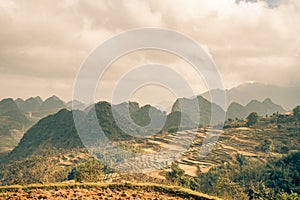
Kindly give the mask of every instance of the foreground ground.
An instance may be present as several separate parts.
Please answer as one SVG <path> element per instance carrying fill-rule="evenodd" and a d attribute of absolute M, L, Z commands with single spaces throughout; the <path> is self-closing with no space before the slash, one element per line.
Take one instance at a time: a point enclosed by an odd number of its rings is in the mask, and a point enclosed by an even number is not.
<path fill-rule="evenodd" d="M 160 185 L 156 184 L 120 183 L 111 184 L 91 183 L 85 183 L 83 184 L 75 183 L 67 184 L 56 184 L 38 185 L 18 186 L 14 186 L 0 187 L 0 199 L 61 199 L 158 199 L 193 199 L 208 200 L 219 199 L 214 197 L 213 197 L 180 187 Z"/>

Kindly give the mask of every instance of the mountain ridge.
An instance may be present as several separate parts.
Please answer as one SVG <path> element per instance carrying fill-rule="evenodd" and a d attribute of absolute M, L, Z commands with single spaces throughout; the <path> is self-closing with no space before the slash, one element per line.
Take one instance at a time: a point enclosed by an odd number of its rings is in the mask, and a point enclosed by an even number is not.
<path fill-rule="evenodd" d="M 2 153 L 10 150 L 15 147 L 24 133 L 26 128 L 30 126 L 33 122 L 29 120 L 22 114 L 14 100 L 10 98 L 8 98 L 0 101 L 0 153 Z"/>
<path fill-rule="evenodd" d="M 227 110 L 226 115 L 226 119 L 230 119 L 229 118 L 233 119 L 237 117 L 238 118 L 245 118 L 252 112 L 257 112 L 260 116 L 270 115 L 274 113 L 284 113 L 287 111 L 280 106 L 280 105 L 273 103 L 273 101 L 269 98 L 264 99 L 262 102 L 254 99 L 249 102 L 244 106 L 238 103 L 234 102 L 230 104 Z"/>
<path fill-rule="evenodd" d="M 230 89 L 225 89 L 227 104 L 226 108 L 222 108 L 225 109 L 233 102 L 236 102 L 242 105 L 246 105 L 250 100 L 255 99 L 259 101 L 263 101 L 264 99 L 269 98 L 274 102 L 280 105 L 286 110 L 290 110 L 299 104 L 300 94 L 300 86 L 282 86 L 272 85 L 255 82 L 256 83 L 247 83 L 239 85 Z M 210 93 L 214 93 L 219 94 L 224 92 L 219 89 L 212 89 L 212 90 L 205 92 L 200 95 L 209 100 L 210 98 Z"/>

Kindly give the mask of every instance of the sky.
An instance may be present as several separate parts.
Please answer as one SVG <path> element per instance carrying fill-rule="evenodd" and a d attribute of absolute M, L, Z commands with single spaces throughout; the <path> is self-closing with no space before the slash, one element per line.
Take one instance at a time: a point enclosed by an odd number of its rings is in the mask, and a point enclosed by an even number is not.
<path fill-rule="evenodd" d="M 81 65 L 94 49 L 110 38 L 125 31 L 140 28 L 151 27 L 171 29 L 187 36 L 199 43 L 215 63 L 220 74 L 225 88 L 231 88 L 247 82 L 258 82 L 269 84 L 289 86 L 299 84 L 300 68 L 300 1 L 294 0 L 243 1 L 225 0 L 148 0 L 113 1 L 105 0 L 40 0 L 0 0 L 0 98 L 10 97 L 15 98 L 21 97 L 25 99 L 32 96 L 40 96 L 44 99 L 52 95 L 56 95 L 66 101 L 72 100 L 74 83 Z M 199 94 L 207 90 L 205 83 L 195 72 L 192 66 L 180 58 L 169 53 L 155 50 L 139 50 L 123 56 L 112 63 L 100 79 L 95 98 L 99 100 L 111 99 L 114 88 L 122 76 L 131 70 L 139 66 L 152 63 L 158 63 L 168 66 L 186 78 L 195 93 Z M 166 88 L 154 84 L 142 87 L 131 93 L 131 98 L 142 103 L 159 103 L 172 100 L 177 97 Z"/>

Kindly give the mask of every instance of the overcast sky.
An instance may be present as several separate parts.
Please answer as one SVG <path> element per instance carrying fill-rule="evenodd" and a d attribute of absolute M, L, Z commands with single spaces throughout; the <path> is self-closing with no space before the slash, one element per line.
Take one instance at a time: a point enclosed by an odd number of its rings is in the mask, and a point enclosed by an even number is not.
<path fill-rule="evenodd" d="M 26 98 L 39 95 L 44 99 L 54 94 L 67 101 L 72 98 L 73 86 L 74 81 L 81 64 L 91 51 L 103 42 L 117 34 L 135 28 L 151 27 L 168 28 L 184 34 L 196 40 L 210 55 L 216 64 L 221 74 L 225 88 L 230 88 L 246 82 L 252 81 L 280 85 L 292 85 L 299 84 L 300 72 L 300 0 L 281 1 L 275 0 L 266 2 L 260 1 L 253 3 L 242 1 L 238 2 L 227 0 L 156 0 L 150 1 L 136 0 L 126 1 L 86 0 L 82 1 L 76 0 L 28 0 L 24 1 L 8 0 L 0 0 L 0 97 Z M 184 76 L 191 84 L 195 93 L 200 93 L 208 89 L 200 78 L 196 76 L 191 66 L 181 59 L 168 53 L 149 50 L 142 50 L 122 57 L 112 64 L 109 69 L 101 79 L 97 95 L 97 99 L 109 99 L 116 82 L 129 70 L 141 65 L 149 63 L 159 63 L 170 66 Z M 146 103 L 154 101 L 159 102 L 167 100 L 175 96 L 166 89 L 155 86 L 148 86 L 138 90 L 133 94 L 133 99 Z M 164 93 L 164 97 L 156 98 L 159 93 Z"/>

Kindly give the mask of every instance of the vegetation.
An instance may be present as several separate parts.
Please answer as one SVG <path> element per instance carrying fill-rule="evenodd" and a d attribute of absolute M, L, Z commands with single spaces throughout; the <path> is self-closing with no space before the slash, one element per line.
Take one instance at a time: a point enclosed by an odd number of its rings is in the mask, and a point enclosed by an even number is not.
<path fill-rule="evenodd" d="M 300 105 L 297 106 L 297 107 L 293 109 L 293 115 L 299 119 L 300 119 Z"/>
<path fill-rule="evenodd" d="M 205 135 L 206 128 L 195 130 L 196 136 L 194 142 L 184 155 L 173 164 L 165 171 L 161 171 L 160 176 L 166 179 L 151 179 L 145 175 L 128 174 L 108 169 L 95 158 L 91 158 L 85 149 L 77 133 L 73 119 L 73 112 L 64 109 L 41 120 L 31 128 L 27 132 L 17 147 L 6 157 L 1 159 L 0 170 L 0 181 L 1 185 L 60 182 L 66 181 L 83 182 L 100 182 L 108 180 L 112 181 L 121 180 L 116 178 L 106 179 L 112 174 L 116 174 L 124 180 L 146 182 L 150 181 L 180 186 L 226 199 L 299 199 L 300 187 L 300 149 L 299 145 L 300 137 L 299 118 L 300 106 L 293 109 L 293 115 L 276 113 L 264 116 L 260 116 L 255 112 L 250 113 L 247 119 L 237 118 L 229 118 L 226 122 L 226 130 L 220 134 L 219 141 L 206 160 L 201 160 L 197 153 Z M 167 122 L 164 128 L 167 132 L 146 138 L 134 139 L 118 126 L 113 117 L 112 106 L 106 102 L 100 102 L 95 105 L 97 121 L 101 126 L 106 136 L 122 149 L 131 153 L 140 153 L 159 149 L 176 137 L 176 132 L 182 119 L 186 129 L 195 124 L 190 117 L 194 115 L 176 111 L 176 106 L 167 117 Z M 146 126 L 150 122 L 148 113 L 151 107 L 145 106 L 140 108 L 137 104 L 131 102 L 130 107 L 131 116 L 140 126 Z M 90 131 L 92 127 L 88 123 L 91 112 L 77 111 L 88 122 L 84 129 Z M 190 167 L 198 166 L 196 175 L 189 175 L 182 165 Z M 134 129 L 129 123 L 127 131 Z M 210 169 L 206 171 L 200 168 L 204 166 Z M 158 110 L 157 116 L 164 116 Z M 213 138 L 218 134 L 211 133 Z"/>
<path fill-rule="evenodd" d="M 251 126 L 258 123 L 258 119 L 259 117 L 257 113 L 255 112 L 253 112 L 249 114 L 247 118 L 247 123 L 246 124 L 247 126 Z"/>
<path fill-rule="evenodd" d="M 84 147 L 77 133 L 74 122 L 72 112 L 64 109 L 54 115 L 50 115 L 47 117 L 41 120 L 31 128 L 27 132 L 21 140 L 19 144 L 9 155 L 9 159 L 20 159 L 28 157 L 32 155 L 39 155 L 44 154 L 45 150 L 50 151 L 56 151 L 61 149 L 70 150 L 74 148 L 84 148 Z"/>
<path fill-rule="evenodd" d="M 27 128 L 32 125 L 33 122 L 27 119 L 21 112 L 18 108 L 15 102 L 11 99 L 5 99 L 1 101 L 0 102 L 0 153 L 4 153 L 9 151 L 13 149 L 18 143 Z"/>
<path fill-rule="evenodd" d="M 68 176 L 69 181 L 70 180 L 74 180 L 78 182 L 98 182 L 102 180 L 104 165 L 96 159 L 94 158 L 90 158 L 86 160 L 85 160 L 79 164 L 76 165 L 72 170 Z"/>
<path fill-rule="evenodd" d="M 207 173 L 203 173 L 198 177 L 190 177 L 184 174 L 184 172 L 175 165 L 172 164 L 171 171 L 166 173 L 167 180 L 171 181 L 173 184 L 177 184 L 181 186 L 186 187 L 209 194 L 213 194 L 226 199 L 285 199 L 299 199 L 300 197 L 299 193 L 300 177 L 299 171 L 300 153 L 293 153 L 288 156 L 280 159 L 270 160 L 266 163 L 256 161 L 248 159 L 238 154 L 233 163 L 227 163 L 214 168 Z"/>
<path fill-rule="evenodd" d="M 173 184 L 176 184 L 209 194 L 213 194 L 226 199 L 300 199 L 299 185 L 300 181 L 299 177 L 300 155 L 299 143 L 300 139 L 300 129 L 298 128 L 299 120 L 297 115 L 288 115 L 276 113 L 269 116 L 259 116 L 255 113 L 253 119 L 249 116 L 248 120 L 252 121 L 251 128 L 242 129 L 228 128 L 219 140 L 221 145 L 226 144 L 227 146 L 231 145 L 231 149 L 227 149 L 229 155 L 221 154 L 220 146 L 216 145 L 216 150 L 212 151 L 208 159 L 217 164 L 206 173 L 201 173 L 197 176 L 192 177 L 185 174 L 183 170 L 176 165 L 172 166 L 169 172 L 166 173 L 166 179 Z M 228 119 L 225 126 L 234 127 L 244 127 L 246 123 L 243 124 L 241 119 Z M 238 149 L 240 153 L 250 152 L 252 156 L 239 154 L 233 157 L 233 147 Z M 232 137 L 239 136 L 240 144 L 232 143 Z M 223 156 L 214 157 L 215 152 Z"/>
<path fill-rule="evenodd" d="M 20 184 L 21 185 L 33 183 L 57 182 L 59 182 L 67 180 L 68 174 L 68 170 L 62 170 L 58 163 L 58 158 L 47 156 L 32 156 L 24 160 L 18 161 L 12 161 L 5 164 L 1 163 L 0 168 L 0 181 L 2 185 Z"/>
<path fill-rule="evenodd" d="M 74 180 L 80 182 L 97 182 L 103 179 L 103 174 L 106 169 L 101 162 L 94 158 L 89 156 L 85 150 L 86 149 L 73 149 L 73 151 L 68 151 L 62 149 L 58 151 L 53 151 L 49 149 L 38 155 L 33 155 L 27 158 L 19 160 L 11 160 L 6 163 L 0 163 L 0 184 L 5 185 L 20 184 L 20 185 L 36 183 L 40 183 L 61 182 L 70 180 Z M 83 158 L 82 155 L 86 155 Z"/>

